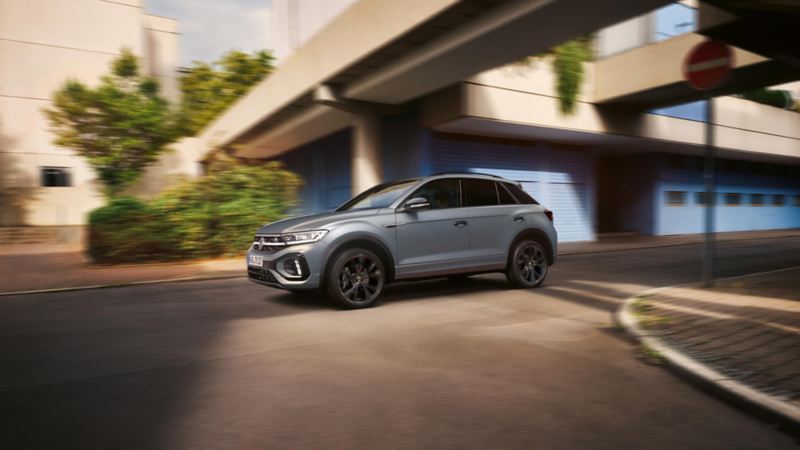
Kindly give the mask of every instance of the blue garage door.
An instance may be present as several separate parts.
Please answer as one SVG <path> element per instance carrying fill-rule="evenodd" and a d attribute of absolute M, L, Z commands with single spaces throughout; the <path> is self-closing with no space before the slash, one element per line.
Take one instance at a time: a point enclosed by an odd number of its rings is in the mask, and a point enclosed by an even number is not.
<path fill-rule="evenodd" d="M 551 149 L 544 146 L 530 147 L 502 144 L 437 138 L 433 144 L 432 163 L 434 172 L 472 172 L 496 175 L 520 182 L 524 190 L 554 212 L 556 228 L 561 242 L 594 240 L 594 217 L 592 205 L 592 158 L 584 152 Z"/>
<path fill-rule="evenodd" d="M 294 209 L 293 214 L 305 214 L 332 210 L 350 198 L 351 194 L 350 133 L 346 131 L 337 133 L 313 142 L 280 156 L 278 160 L 283 161 L 288 169 L 300 175 L 303 180 L 303 185 L 300 191 L 300 204 Z"/>

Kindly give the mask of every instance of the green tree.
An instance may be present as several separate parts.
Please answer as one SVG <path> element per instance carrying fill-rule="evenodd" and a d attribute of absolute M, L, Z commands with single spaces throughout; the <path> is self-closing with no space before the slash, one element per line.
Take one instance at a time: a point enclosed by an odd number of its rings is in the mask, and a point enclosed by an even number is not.
<path fill-rule="evenodd" d="M 233 49 L 216 62 L 210 63 L 195 61 L 184 76 L 180 78 L 180 89 L 182 94 L 180 108 L 180 132 L 188 137 L 194 135 L 226 109 L 237 99 L 250 90 L 250 88 L 272 72 L 274 60 L 271 52 L 261 50 L 250 54 Z"/>
<path fill-rule="evenodd" d="M 87 160 L 105 187 L 106 196 L 114 197 L 138 178 L 146 166 L 154 162 L 167 145 L 176 138 L 174 114 L 166 100 L 159 95 L 159 88 L 156 81 L 140 74 L 138 60 L 130 50 L 123 49 L 122 54 L 111 64 L 111 74 L 102 77 L 98 86 L 90 87 L 76 80 L 67 80 L 54 95 L 52 108 L 45 111 L 56 137 L 55 144 L 73 149 Z"/>

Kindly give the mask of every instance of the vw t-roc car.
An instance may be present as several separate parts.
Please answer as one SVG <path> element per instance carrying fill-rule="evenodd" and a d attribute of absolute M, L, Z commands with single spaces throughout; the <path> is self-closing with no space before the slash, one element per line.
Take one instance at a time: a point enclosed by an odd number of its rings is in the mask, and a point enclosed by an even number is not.
<path fill-rule="evenodd" d="M 456 277 L 489 272 L 503 272 L 513 287 L 530 288 L 540 285 L 547 275 L 549 266 L 555 262 L 557 238 L 552 212 L 539 204 L 515 182 L 489 175 L 452 173 L 384 183 L 373 187 L 351 199 L 332 212 L 284 219 L 260 227 L 247 254 L 248 276 L 253 282 L 294 292 L 322 289 L 342 308 L 359 308 L 373 305 L 387 284 L 398 281 L 443 277 Z"/>

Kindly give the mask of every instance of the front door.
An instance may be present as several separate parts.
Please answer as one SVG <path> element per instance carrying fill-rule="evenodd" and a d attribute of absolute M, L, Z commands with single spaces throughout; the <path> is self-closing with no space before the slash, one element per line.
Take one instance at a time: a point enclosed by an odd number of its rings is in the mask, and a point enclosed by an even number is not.
<path fill-rule="evenodd" d="M 464 208 L 461 208 L 461 196 L 458 178 L 444 178 L 431 181 L 422 186 L 407 198 L 424 197 L 430 204 L 430 208 L 414 211 L 404 211 L 400 208 L 396 214 L 397 240 L 398 278 L 407 278 L 438 275 L 467 268 L 469 264 L 469 226 L 464 216 Z"/>

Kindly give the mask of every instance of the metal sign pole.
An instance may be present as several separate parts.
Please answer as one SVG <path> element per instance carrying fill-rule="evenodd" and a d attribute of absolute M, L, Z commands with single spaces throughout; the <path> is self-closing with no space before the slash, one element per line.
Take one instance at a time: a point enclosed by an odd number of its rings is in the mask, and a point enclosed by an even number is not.
<path fill-rule="evenodd" d="M 713 126 L 714 118 L 713 91 L 708 90 L 706 94 L 705 152 L 704 164 L 705 204 L 705 230 L 703 264 L 703 282 L 705 287 L 712 287 L 715 283 L 715 211 L 716 201 L 715 152 Z"/>

